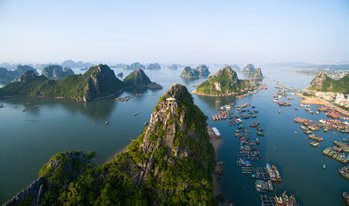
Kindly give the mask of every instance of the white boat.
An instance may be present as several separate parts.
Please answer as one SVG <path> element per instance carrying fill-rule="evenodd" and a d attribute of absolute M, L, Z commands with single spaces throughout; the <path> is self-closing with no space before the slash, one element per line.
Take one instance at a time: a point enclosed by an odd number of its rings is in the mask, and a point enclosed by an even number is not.
<path fill-rule="evenodd" d="M 216 136 L 219 136 L 217 137 L 221 136 L 221 135 L 217 128 L 215 127 L 212 128 L 212 129 Z"/>

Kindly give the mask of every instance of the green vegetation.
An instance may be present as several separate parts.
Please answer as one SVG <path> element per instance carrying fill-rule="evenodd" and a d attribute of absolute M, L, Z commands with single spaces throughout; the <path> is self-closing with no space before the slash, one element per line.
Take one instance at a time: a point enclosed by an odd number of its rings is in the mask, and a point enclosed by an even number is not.
<path fill-rule="evenodd" d="M 223 96 L 226 95 L 234 95 L 243 94 L 254 89 L 254 88 L 250 80 L 242 80 L 238 79 L 237 74 L 230 68 L 232 67 L 225 67 L 217 72 L 215 75 L 209 77 L 209 79 L 201 84 L 197 87 L 196 92 L 197 93 L 201 95 Z"/>
<path fill-rule="evenodd" d="M 141 135 L 129 145 L 126 152 L 116 155 L 112 160 L 99 166 L 93 166 L 93 153 L 85 154 L 81 152 L 71 152 L 59 153 L 54 156 L 40 169 L 39 176 L 45 178 L 47 185 L 44 190 L 40 205 L 139 205 L 213 205 L 215 201 L 212 195 L 213 190 L 212 177 L 214 170 L 215 159 L 214 150 L 209 140 L 207 129 L 206 117 L 194 103 L 192 97 L 183 85 L 174 85 L 166 94 L 161 97 L 154 110 L 152 117 L 156 116 L 158 120 L 152 119 Z M 168 97 L 174 97 L 177 104 L 166 106 Z M 30 202 L 29 198 L 19 203 Z"/>
<path fill-rule="evenodd" d="M 349 92 L 349 74 L 348 74 L 342 78 L 337 80 L 331 78 L 326 75 L 326 74 L 327 73 L 321 72 L 312 80 L 311 85 L 309 89 L 317 91 L 330 92 L 334 92 L 348 94 Z"/>
<path fill-rule="evenodd" d="M 73 75 L 57 81 L 49 80 L 44 76 L 37 76 L 31 71 L 27 72 L 21 77 L 21 81 L 11 83 L 0 89 L 0 96 L 15 96 L 22 95 L 42 97 L 58 97 L 77 100 L 80 101 L 90 101 L 97 98 L 108 96 L 116 93 L 123 89 L 123 83 L 115 77 L 114 72 L 106 65 L 99 65 L 90 68 L 85 74 Z"/>
<path fill-rule="evenodd" d="M 126 89 L 133 90 L 140 90 L 140 91 L 148 89 L 162 89 L 162 86 L 156 83 L 151 81 L 147 75 L 146 75 L 142 69 L 137 69 L 129 74 L 123 81 Z"/>

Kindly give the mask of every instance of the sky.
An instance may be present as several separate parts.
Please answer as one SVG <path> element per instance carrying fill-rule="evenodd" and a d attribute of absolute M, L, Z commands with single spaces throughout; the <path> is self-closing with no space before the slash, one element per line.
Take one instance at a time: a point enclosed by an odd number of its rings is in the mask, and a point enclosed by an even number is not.
<path fill-rule="evenodd" d="M 0 0 L 0 62 L 25 62 L 36 63 L 61 62 L 67 59 L 80 60 L 90 62 L 132 63 L 137 61 L 145 63 L 157 62 L 164 63 L 262 63 L 302 61 L 316 63 L 333 63 L 345 61 L 349 62 L 349 0 L 292 0 L 288 1 L 254 0 L 243 0 L 239 1 L 229 0 L 157 0 L 113 0 Z"/>

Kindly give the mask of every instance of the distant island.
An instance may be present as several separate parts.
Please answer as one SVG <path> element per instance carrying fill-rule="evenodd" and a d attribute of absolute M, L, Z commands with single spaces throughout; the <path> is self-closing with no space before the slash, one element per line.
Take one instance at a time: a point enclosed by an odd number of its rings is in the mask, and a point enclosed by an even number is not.
<path fill-rule="evenodd" d="M 194 104 L 192 96 L 184 86 L 175 84 L 160 98 L 145 129 L 127 148 L 125 152 L 116 155 L 112 160 L 100 165 L 95 165 L 93 159 L 95 154 L 76 151 L 57 153 L 39 170 L 39 177 L 25 190 L 13 197 L 5 206 L 16 205 L 50 205 L 54 204 L 59 205 L 213 205 L 217 204 L 213 194 L 213 176 L 215 165 L 215 153 L 207 131 L 207 118 L 199 108 Z"/>
<path fill-rule="evenodd" d="M 132 72 L 126 77 L 123 80 L 125 88 L 131 90 L 137 90 L 156 89 L 162 89 L 162 86 L 156 83 L 151 81 L 147 75 L 146 75 L 142 69 L 138 69 Z"/>
<path fill-rule="evenodd" d="M 86 102 L 112 97 L 123 90 L 123 82 L 117 79 L 113 71 L 106 65 L 101 64 L 90 68 L 90 69 L 83 74 L 75 75 L 67 77 L 61 80 L 50 80 L 43 75 L 39 76 L 32 71 L 25 72 L 20 78 L 21 81 L 13 82 L 0 89 L 0 97 L 13 96 L 25 96 L 46 97 L 63 98 Z"/>
<path fill-rule="evenodd" d="M 32 71 L 36 74 L 38 74 L 36 70 L 32 67 L 27 65 L 17 65 L 15 70 L 9 70 L 6 68 L 0 67 L 0 84 L 5 85 L 6 85 L 13 81 L 17 79 L 23 74 L 28 71 Z"/>
<path fill-rule="evenodd" d="M 162 86 L 150 80 L 143 70 L 138 69 L 130 74 L 122 81 L 117 78 L 112 70 L 106 65 L 101 64 L 92 67 L 83 74 L 65 76 L 62 80 L 60 75 L 67 75 L 59 65 L 49 66 L 43 71 L 43 75 L 39 76 L 34 71 L 29 71 L 23 74 L 18 81 L 13 82 L 0 89 L 0 97 L 19 96 L 49 97 L 54 98 L 70 99 L 78 101 L 88 102 L 103 99 L 115 97 L 123 91 L 128 90 L 143 91 L 147 89 L 162 89 Z M 64 72 L 59 75 L 57 74 L 60 72 Z M 69 73 L 69 70 L 64 71 Z M 55 79 L 61 79 L 59 80 L 53 80 Z"/>
<path fill-rule="evenodd" d="M 92 66 L 93 66 L 95 65 L 90 63 L 79 61 L 76 62 L 72 60 L 67 60 L 63 61 L 60 65 L 64 68 L 66 67 L 71 68 L 78 68 L 83 69 L 87 68 L 86 69 Z"/>
<path fill-rule="evenodd" d="M 147 65 L 146 69 L 149 70 L 160 70 L 161 68 L 160 64 L 156 63 L 152 63 L 148 65 Z"/>
<path fill-rule="evenodd" d="M 168 68 L 172 70 L 177 70 L 178 68 L 176 64 L 173 64 L 168 67 Z"/>
<path fill-rule="evenodd" d="M 250 91 L 253 91 L 255 88 L 253 82 L 250 80 L 242 80 L 238 79 L 236 72 L 233 71 L 232 68 L 228 66 L 222 69 L 221 69 L 215 74 L 209 77 L 209 79 L 200 84 L 193 93 L 200 95 L 209 96 L 232 96 L 245 94 Z"/>
<path fill-rule="evenodd" d="M 42 72 L 42 76 L 43 75 L 49 79 L 54 80 L 59 80 L 64 78 L 70 76 L 74 75 L 74 71 L 67 67 L 63 68 L 59 65 L 51 65 L 49 66 L 44 68 Z"/>
<path fill-rule="evenodd" d="M 180 75 L 181 78 L 189 80 L 199 79 L 201 77 L 207 77 L 210 73 L 208 67 L 205 65 L 199 65 L 198 67 L 194 69 L 194 68 L 187 66 L 184 68 Z"/>
<path fill-rule="evenodd" d="M 253 64 L 248 64 L 247 66 L 242 69 L 242 73 L 248 78 L 253 80 L 257 80 L 258 81 L 263 80 L 264 77 L 262 73 L 261 68 L 255 68 Z"/>

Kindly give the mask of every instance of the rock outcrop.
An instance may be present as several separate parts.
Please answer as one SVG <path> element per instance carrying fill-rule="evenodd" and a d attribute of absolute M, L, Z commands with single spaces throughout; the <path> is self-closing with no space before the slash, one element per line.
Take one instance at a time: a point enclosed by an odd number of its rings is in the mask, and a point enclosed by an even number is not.
<path fill-rule="evenodd" d="M 196 69 L 198 71 L 199 77 L 205 77 L 209 76 L 210 73 L 208 67 L 206 65 L 202 64 L 203 65 L 199 65 Z"/>
<path fill-rule="evenodd" d="M 320 89 L 322 88 L 325 81 L 329 78 L 326 73 L 327 72 L 321 72 L 317 74 L 315 78 L 311 81 L 310 86 L 314 88 L 320 88 Z"/>
<path fill-rule="evenodd" d="M 194 68 L 188 66 L 184 68 L 180 75 L 180 77 L 184 79 L 191 80 L 199 79 L 201 77 L 207 77 L 210 73 L 207 66 L 205 65 L 199 65 L 198 67 L 194 69 Z"/>
<path fill-rule="evenodd" d="M 172 70 L 177 70 L 177 68 L 178 68 L 176 64 L 173 64 L 168 67 L 168 68 Z"/>
<path fill-rule="evenodd" d="M 160 70 L 161 68 L 160 64 L 156 63 L 152 63 L 150 64 L 145 68 L 148 70 Z"/>
<path fill-rule="evenodd" d="M 135 70 L 140 69 L 145 70 L 146 69 L 144 65 L 143 65 L 138 62 L 134 62 L 136 63 L 131 63 L 133 64 L 129 65 L 127 69 L 131 70 Z"/>
<path fill-rule="evenodd" d="M 253 82 L 249 80 L 242 80 L 238 79 L 236 72 L 235 72 L 230 68 L 232 67 L 226 67 L 222 69 L 221 69 L 215 74 L 209 77 L 209 79 L 199 85 L 194 93 L 199 94 L 197 95 L 218 96 L 231 96 L 243 94 L 254 90 Z"/>
<path fill-rule="evenodd" d="M 5 85 L 9 84 L 10 82 L 15 81 L 22 75 L 26 72 L 28 71 L 32 71 L 36 74 L 38 74 L 36 70 L 32 67 L 27 65 L 17 65 L 16 68 L 16 70 L 9 70 L 5 68 L 1 67 L 0 68 L 0 84 Z"/>
<path fill-rule="evenodd" d="M 256 81 L 261 81 L 264 77 L 262 73 L 261 68 L 258 68 L 256 69 L 253 64 L 248 64 L 247 66 L 242 69 L 242 73 L 248 78 Z"/>
<path fill-rule="evenodd" d="M 44 68 L 42 72 L 42 75 L 46 76 L 48 79 L 57 80 L 63 79 L 63 78 L 74 75 L 74 73 L 71 69 L 66 67 L 65 68 L 61 68 L 63 67 L 59 65 L 51 65 L 49 66 Z"/>
<path fill-rule="evenodd" d="M 311 81 L 309 90 L 321 91 L 326 92 L 335 92 L 339 93 L 348 94 L 349 92 L 349 74 L 346 75 L 340 79 L 333 79 L 330 77 L 324 72 L 321 72 Z"/>
<path fill-rule="evenodd" d="M 129 74 L 123 81 L 124 84 L 126 89 L 133 90 L 137 90 L 156 89 L 162 89 L 162 86 L 156 83 L 151 81 L 147 75 L 146 75 L 142 69 L 137 69 Z"/>

